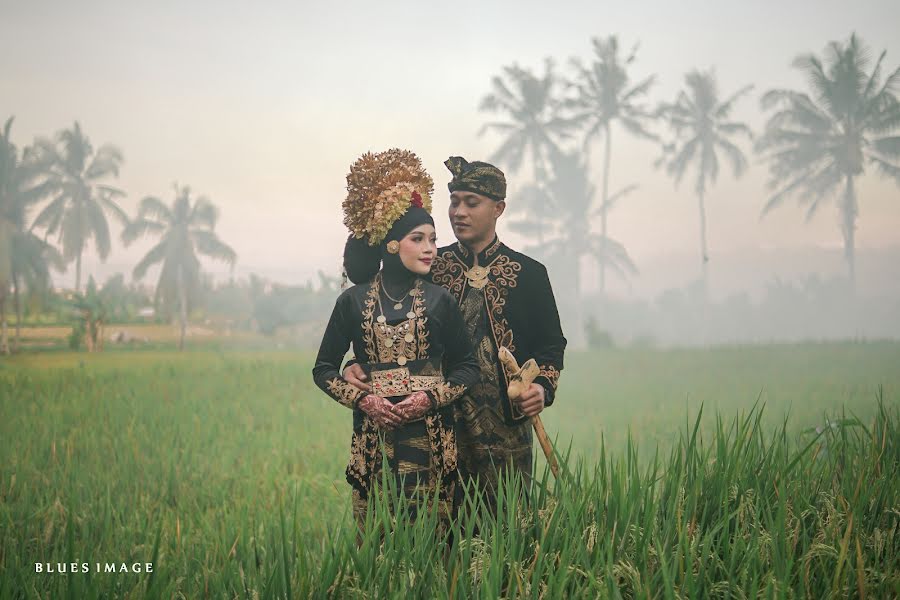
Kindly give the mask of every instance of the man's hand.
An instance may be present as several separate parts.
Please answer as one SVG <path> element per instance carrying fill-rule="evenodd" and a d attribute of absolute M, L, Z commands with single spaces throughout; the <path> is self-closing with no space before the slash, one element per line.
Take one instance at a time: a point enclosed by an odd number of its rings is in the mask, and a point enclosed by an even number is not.
<path fill-rule="evenodd" d="M 429 411 L 432 407 L 431 401 L 427 394 L 423 391 L 418 391 L 411 394 L 398 403 L 393 406 L 394 413 L 398 414 L 403 418 L 405 422 L 413 421 L 421 417 Z"/>
<path fill-rule="evenodd" d="M 378 427 L 384 429 L 392 429 L 402 424 L 403 420 L 401 416 L 393 412 L 393 406 L 387 399 L 371 394 L 369 394 L 359 400 L 358 407 L 369 416 Z"/>
<path fill-rule="evenodd" d="M 372 391 L 371 385 L 364 382 L 368 379 L 368 377 L 359 363 L 354 363 L 344 369 L 342 375 L 345 380 L 352 385 L 357 388 L 368 393 Z"/>
<path fill-rule="evenodd" d="M 539 384 L 535 383 L 531 383 L 526 391 L 514 401 L 518 404 L 521 411 L 528 417 L 533 417 L 539 414 L 544 409 L 545 403 L 545 389 Z"/>

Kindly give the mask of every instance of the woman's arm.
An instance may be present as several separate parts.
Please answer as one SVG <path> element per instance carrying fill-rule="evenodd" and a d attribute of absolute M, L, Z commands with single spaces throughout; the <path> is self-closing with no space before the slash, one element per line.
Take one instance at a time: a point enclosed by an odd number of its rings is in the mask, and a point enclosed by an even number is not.
<path fill-rule="evenodd" d="M 390 429 L 402 423 L 402 416 L 394 413 L 392 404 L 384 398 L 363 391 L 354 386 L 340 375 L 340 363 L 352 340 L 350 333 L 352 325 L 350 296 L 343 295 L 337 300 L 322 340 L 313 371 L 314 380 L 319 387 L 335 400 L 348 408 L 361 410 L 367 414 L 379 428 Z"/>
<path fill-rule="evenodd" d="M 359 400 L 366 396 L 365 392 L 353 386 L 341 376 L 340 371 L 341 362 L 351 342 L 349 315 L 350 297 L 346 294 L 342 294 L 337 300 L 322 339 L 312 374 L 316 385 L 336 401 L 349 408 L 356 408 Z"/>

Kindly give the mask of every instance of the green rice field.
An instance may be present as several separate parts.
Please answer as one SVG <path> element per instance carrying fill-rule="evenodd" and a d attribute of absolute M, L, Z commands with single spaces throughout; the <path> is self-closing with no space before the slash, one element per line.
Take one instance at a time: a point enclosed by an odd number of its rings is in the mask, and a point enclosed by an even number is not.
<path fill-rule="evenodd" d="M 21 354 L 0 361 L 0 598 L 515 598 L 753 598 L 900 597 L 900 343 L 851 342 L 681 350 L 620 349 L 567 354 L 556 403 L 544 412 L 544 422 L 563 458 L 564 475 L 556 482 L 538 459 L 537 485 L 528 504 L 517 501 L 512 481 L 496 520 L 476 508 L 455 523 L 453 547 L 436 538 L 435 515 L 423 515 L 413 523 L 385 509 L 390 497 L 373 506 L 373 522 L 358 548 L 343 472 L 349 452 L 351 414 L 313 386 L 311 353 L 205 349 Z M 75 573 L 47 573 L 60 563 L 77 563 Z"/>

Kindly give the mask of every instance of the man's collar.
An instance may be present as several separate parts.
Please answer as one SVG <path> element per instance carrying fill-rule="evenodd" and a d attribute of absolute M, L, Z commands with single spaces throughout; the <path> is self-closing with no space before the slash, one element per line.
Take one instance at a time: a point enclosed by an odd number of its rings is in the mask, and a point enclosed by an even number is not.
<path fill-rule="evenodd" d="M 495 232 L 494 240 L 477 255 L 478 264 L 484 266 L 492 259 L 502 245 L 499 239 Z M 473 265 L 473 254 L 471 250 L 459 241 L 456 244 L 458 252 L 466 264 Z"/>

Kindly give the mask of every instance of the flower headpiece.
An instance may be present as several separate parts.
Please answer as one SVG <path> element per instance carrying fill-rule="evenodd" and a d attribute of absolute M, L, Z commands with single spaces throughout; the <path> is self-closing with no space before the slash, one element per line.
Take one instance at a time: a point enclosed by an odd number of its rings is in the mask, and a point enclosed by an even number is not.
<path fill-rule="evenodd" d="M 419 158 L 412 152 L 396 148 L 381 152 L 364 154 L 352 164 L 347 179 L 347 195 L 342 204 L 344 212 L 344 223 L 356 238 L 364 238 L 371 247 L 381 243 L 396 220 L 403 216 L 411 205 L 425 209 L 430 214 L 432 206 L 433 180 L 424 169 Z"/>

